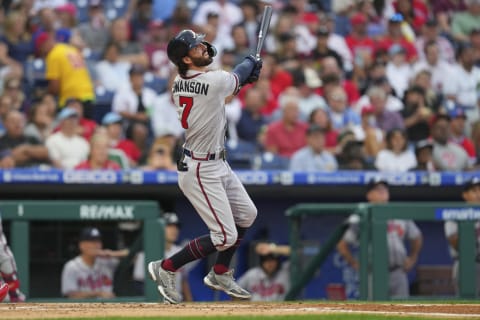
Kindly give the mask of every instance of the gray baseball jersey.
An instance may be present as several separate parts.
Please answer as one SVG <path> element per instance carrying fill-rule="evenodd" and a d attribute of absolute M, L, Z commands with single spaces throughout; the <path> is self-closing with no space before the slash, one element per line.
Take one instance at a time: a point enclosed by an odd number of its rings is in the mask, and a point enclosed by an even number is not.
<path fill-rule="evenodd" d="M 414 240 L 422 234 L 416 224 L 411 220 L 389 220 L 387 223 L 387 243 L 389 258 L 389 268 L 390 272 L 389 277 L 389 293 L 391 297 L 405 297 L 409 295 L 409 291 L 408 278 L 406 272 L 403 270 L 403 266 L 407 257 L 407 251 L 405 245 L 405 240 Z M 346 232 L 343 239 L 349 244 L 357 246 L 359 245 L 359 232 L 360 232 L 358 224 L 353 224 Z"/>
<path fill-rule="evenodd" d="M 179 171 L 178 182 L 180 188 L 209 228 L 212 241 L 218 250 L 224 250 L 233 245 L 237 240 L 237 234 L 236 225 L 246 228 L 251 226 L 257 214 L 256 208 L 239 179 L 230 167 L 227 162 L 222 159 L 221 153 L 224 148 L 226 126 L 225 99 L 238 91 L 239 82 L 237 75 L 221 70 L 204 72 L 189 70 L 185 77 L 177 76 L 172 87 L 173 99 L 178 108 L 179 118 L 185 131 L 185 158 L 181 160 L 186 164 L 186 168 Z"/>
<path fill-rule="evenodd" d="M 283 301 L 287 292 L 289 291 L 290 287 L 289 266 L 289 262 L 284 262 L 281 266 L 280 270 L 272 277 L 269 277 L 260 266 L 249 269 L 238 281 L 238 284 L 243 288 L 249 291 L 252 295 L 251 301 Z"/>
<path fill-rule="evenodd" d="M 62 271 L 61 284 L 61 293 L 65 296 L 72 292 L 90 292 L 94 291 L 103 292 L 113 292 L 113 278 L 115 269 L 119 262 L 119 260 L 115 258 L 111 258 L 97 257 L 93 266 L 91 267 L 84 263 L 83 259 L 79 255 L 66 263 Z"/>
<path fill-rule="evenodd" d="M 4 274 L 11 274 L 17 271 L 17 269 L 14 257 L 7 243 L 7 241 L 4 233 L 3 230 L 2 220 L 0 214 L 0 272 Z"/>

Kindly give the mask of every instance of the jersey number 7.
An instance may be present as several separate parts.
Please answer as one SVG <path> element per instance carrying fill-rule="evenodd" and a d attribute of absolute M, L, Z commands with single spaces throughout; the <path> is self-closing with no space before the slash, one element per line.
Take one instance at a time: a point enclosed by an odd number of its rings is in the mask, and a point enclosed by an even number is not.
<path fill-rule="evenodd" d="M 179 104 L 182 108 L 181 124 L 184 129 L 188 129 L 189 127 L 187 120 L 193 106 L 193 97 L 183 96 L 179 96 Z"/>

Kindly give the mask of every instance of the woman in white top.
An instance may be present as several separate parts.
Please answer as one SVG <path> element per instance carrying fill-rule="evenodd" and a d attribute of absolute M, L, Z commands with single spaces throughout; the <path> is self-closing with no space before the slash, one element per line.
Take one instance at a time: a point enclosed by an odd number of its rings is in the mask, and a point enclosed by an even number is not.
<path fill-rule="evenodd" d="M 416 158 L 414 152 L 407 147 L 407 139 L 405 131 L 402 129 L 393 129 L 386 134 L 386 142 L 387 148 L 380 151 L 377 155 L 375 163 L 375 167 L 380 171 L 397 172 L 405 172 L 416 166 Z"/>

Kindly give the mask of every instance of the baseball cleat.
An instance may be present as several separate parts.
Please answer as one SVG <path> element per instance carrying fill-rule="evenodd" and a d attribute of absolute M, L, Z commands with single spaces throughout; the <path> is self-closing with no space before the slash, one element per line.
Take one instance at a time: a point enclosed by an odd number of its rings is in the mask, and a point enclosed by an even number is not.
<path fill-rule="evenodd" d="M 2 302 L 5 298 L 7 295 L 9 291 L 9 287 L 6 283 L 2 283 L 1 285 L 0 283 L 0 302 Z"/>
<path fill-rule="evenodd" d="M 157 288 L 159 292 L 164 298 L 168 302 L 173 304 L 177 304 L 181 302 L 181 298 L 179 293 L 177 292 L 175 283 L 176 277 L 176 273 L 168 271 L 162 268 L 161 264 L 162 260 L 148 263 L 148 271 L 150 275 L 151 279 L 157 283 Z"/>
<path fill-rule="evenodd" d="M 235 298 L 244 299 L 251 299 L 251 294 L 247 291 L 239 286 L 235 281 L 233 277 L 234 270 L 232 268 L 227 272 L 223 274 L 216 274 L 212 268 L 210 272 L 204 277 L 204 284 L 212 289 L 217 290 L 224 291 L 228 295 Z"/>

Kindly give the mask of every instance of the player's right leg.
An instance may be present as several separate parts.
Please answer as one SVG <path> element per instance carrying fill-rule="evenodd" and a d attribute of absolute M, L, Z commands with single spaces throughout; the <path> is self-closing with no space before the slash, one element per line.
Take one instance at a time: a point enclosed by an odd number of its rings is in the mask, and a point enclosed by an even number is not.
<path fill-rule="evenodd" d="M 177 292 L 175 280 L 176 276 L 174 272 L 163 269 L 162 265 L 162 261 L 153 261 L 148 264 L 148 270 L 149 274 L 153 281 L 157 282 L 157 288 L 160 293 L 164 298 L 167 301 L 174 304 L 181 302 L 181 295 Z"/>

